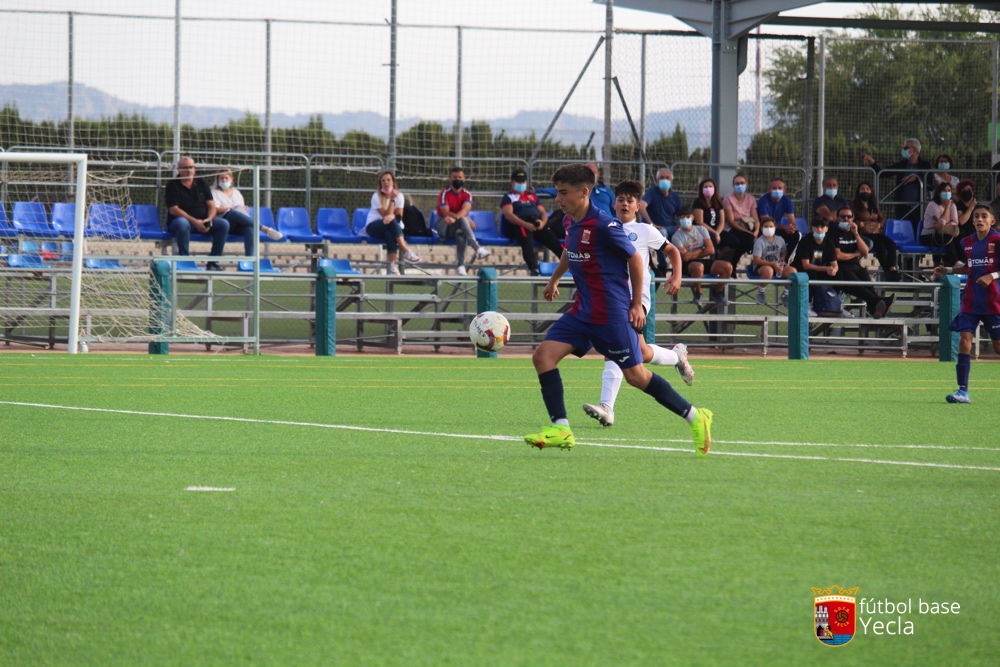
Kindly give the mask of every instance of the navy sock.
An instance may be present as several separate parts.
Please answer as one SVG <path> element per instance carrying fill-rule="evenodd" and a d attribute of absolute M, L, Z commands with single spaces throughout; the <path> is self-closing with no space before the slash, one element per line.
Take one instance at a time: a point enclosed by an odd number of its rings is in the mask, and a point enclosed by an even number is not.
<path fill-rule="evenodd" d="M 541 387 L 542 396 L 551 421 L 554 422 L 559 419 L 567 419 L 567 414 L 564 401 L 564 391 L 560 373 L 558 369 L 553 370 L 542 373 L 538 376 Z"/>
<path fill-rule="evenodd" d="M 971 358 L 969 354 L 965 354 L 959 353 L 956 368 L 957 380 L 959 389 L 968 391 L 968 383 L 970 372 L 971 362 Z"/>
<path fill-rule="evenodd" d="M 684 417 L 691 408 L 691 404 L 672 388 L 669 382 L 654 372 L 652 378 L 648 385 L 644 391 L 651 396 L 659 403 L 679 416 Z"/>

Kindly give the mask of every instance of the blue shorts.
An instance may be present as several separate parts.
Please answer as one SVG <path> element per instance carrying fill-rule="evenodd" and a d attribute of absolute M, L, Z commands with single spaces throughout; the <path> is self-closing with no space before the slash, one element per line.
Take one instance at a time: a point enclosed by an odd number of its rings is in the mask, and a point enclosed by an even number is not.
<path fill-rule="evenodd" d="M 747 265 L 746 269 L 746 273 L 748 278 L 760 279 L 759 271 L 759 267 L 752 261 Z M 781 273 L 776 271 L 772 277 L 772 280 L 781 280 Z"/>
<path fill-rule="evenodd" d="M 601 354 L 616 363 L 620 368 L 625 369 L 639 365 L 643 362 L 637 333 L 630 323 L 626 322 L 615 324 L 598 325 L 584 322 L 572 314 L 566 313 L 555 322 L 546 335 L 545 340 L 552 340 L 572 345 L 576 356 L 582 357 L 593 347 Z"/>
<path fill-rule="evenodd" d="M 948 328 L 952 331 L 961 332 L 975 333 L 977 326 L 981 323 L 986 326 L 990 339 L 994 341 L 1000 340 L 1000 315 L 983 315 L 964 313 L 959 313 L 952 321 Z"/>

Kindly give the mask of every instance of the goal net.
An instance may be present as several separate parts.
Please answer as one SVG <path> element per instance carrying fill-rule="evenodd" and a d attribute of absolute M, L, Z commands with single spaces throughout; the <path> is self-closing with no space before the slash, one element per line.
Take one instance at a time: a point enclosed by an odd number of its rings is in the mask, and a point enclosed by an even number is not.
<path fill-rule="evenodd" d="M 0 271 L 0 340 L 49 346 L 66 341 L 70 352 L 87 351 L 92 344 L 186 341 L 225 342 L 222 338 L 196 325 L 179 311 L 161 281 L 153 279 L 150 268 L 155 257 L 166 254 L 169 241 L 153 239 L 142 230 L 160 226 L 157 206 L 133 201 L 133 189 L 139 192 L 138 200 L 149 198 L 138 185 L 149 177 L 141 169 L 88 167 L 86 156 L 67 154 L 32 154 L 0 153 L 0 253 L 4 256 Z"/>

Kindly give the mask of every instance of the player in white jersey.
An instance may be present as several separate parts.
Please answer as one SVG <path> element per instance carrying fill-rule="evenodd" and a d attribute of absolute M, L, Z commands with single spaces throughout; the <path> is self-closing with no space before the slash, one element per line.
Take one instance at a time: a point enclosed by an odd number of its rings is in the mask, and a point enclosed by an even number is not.
<path fill-rule="evenodd" d="M 643 191 L 642 185 L 634 181 L 624 181 L 615 188 L 615 210 L 626 234 L 640 256 L 644 267 L 649 267 L 650 252 L 663 251 L 673 268 L 672 276 L 666 285 L 667 294 L 675 294 L 679 291 L 681 279 L 681 253 L 654 226 L 639 222 L 636 216 Z M 601 400 L 599 404 L 583 404 L 584 412 L 605 426 L 611 426 L 614 421 L 614 404 L 623 379 L 623 373 L 616 363 L 606 359 L 602 380 Z M 686 384 L 692 385 L 695 373 L 688 362 L 686 346 L 680 343 L 671 349 L 645 343 L 641 330 L 638 337 L 644 363 L 663 366 L 674 366 Z M 651 278 L 648 270 L 644 272 L 642 303 L 646 314 L 650 309 L 650 292 Z"/>

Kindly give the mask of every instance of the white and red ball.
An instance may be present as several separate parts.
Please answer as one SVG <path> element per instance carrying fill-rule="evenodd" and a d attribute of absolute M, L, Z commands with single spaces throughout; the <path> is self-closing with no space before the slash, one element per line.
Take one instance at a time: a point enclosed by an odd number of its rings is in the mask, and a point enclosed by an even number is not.
<path fill-rule="evenodd" d="M 474 316 L 469 329 L 470 338 L 477 349 L 487 352 L 499 352 L 510 340 L 510 326 L 508 321 L 502 314 L 492 311 L 487 311 Z"/>

